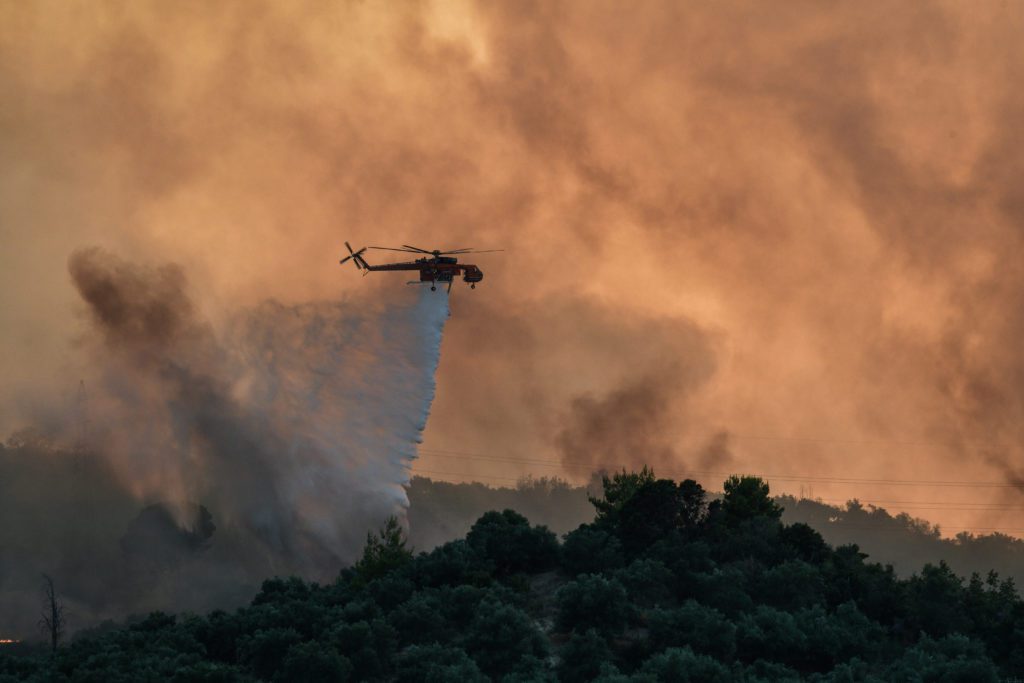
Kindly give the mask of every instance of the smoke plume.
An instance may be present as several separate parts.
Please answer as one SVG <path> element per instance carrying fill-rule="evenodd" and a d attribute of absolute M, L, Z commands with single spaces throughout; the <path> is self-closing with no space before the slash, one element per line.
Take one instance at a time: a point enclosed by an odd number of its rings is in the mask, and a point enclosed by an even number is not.
<path fill-rule="evenodd" d="M 200 609 L 231 603 L 267 575 L 297 573 L 325 581 L 358 555 L 367 531 L 380 525 L 388 514 L 402 514 L 407 503 L 404 488 L 432 400 L 443 326 L 449 314 L 446 293 L 408 287 L 384 303 L 347 298 L 293 305 L 267 301 L 252 308 L 226 312 L 217 327 L 202 318 L 182 268 L 172 265 L 150 266 L 131 263 L 97 248 L 76 251 L 68 262 L 72 280 L 86 307 L 89 328 L 78 344 L 93 371 L 86 376 L 89 429 L 76 454 L 40 443 L 14 443 L 0 470 L 43 501 L 49 498 L 44 524 L 66 525 L 94 543 L 91 552 L 52 529 L 37 528 L 34 544 L 19 544 L 0 572 L 0 612 L 10 616 L 0 627 L 17 625 L 35 610 L 22 604 L 33 595 L 31 577 L 44 570 L 55 575 L 77 614 L 79 627 L 101 618 L 149 609 Z M 32 529 L 34 500 L 12 498 L 0 503 L 4 518 Z M 81 479 L 84 471 L 99 482 L 97 498 L 87 500 L 53 479 Z M 18 457 L 30 456 L 54 462 L 49 473 L 27 471 Z M 75 425 L 66 423 L 56 442 L 70 443 Z M 80 528 L 97 517 L 96 528 Z"/>

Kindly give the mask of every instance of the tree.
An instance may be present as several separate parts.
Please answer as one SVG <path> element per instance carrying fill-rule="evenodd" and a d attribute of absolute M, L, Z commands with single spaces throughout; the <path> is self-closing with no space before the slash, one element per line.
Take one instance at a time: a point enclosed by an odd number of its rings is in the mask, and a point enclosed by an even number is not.
<path fill-rule="evenodd" d="M 910 621 L 917 630 L 922 630 L 932 635 L 939 636 L 965 632 L 969 626 L 969 616 L 965 611 L 963 605 L 965 594 L 962 579 L 953 572 L 945 562 L 941 561 L 939 565 L 925 564 L 919 575 L 915 575 L 909 580 L 907 594 Z"/>
<path fill-rule="evenodd" d="M 675 593 L 675 576 L 660 560 L 644 557 L 634 561 L 627 567 L 614 572 L 614 576 L 624 587 L 634 605 L 648 607 L 667 603 L 672 601 Z"/>
<path fill-rule="evenodd" d="M 369 622 L 362 620 L 351 623 L 341 623 L 329 632 L 328 640 L 353 665 L 352 678 L 356 680 L 372 680 L 385 678 L 393 663 L 394 653 L 398 649 L 399 635 L 394 628 L 381 619 L 376 619 Z"/>
<path fill-rule="evenodd" d="M 472 527 L 466 538 L 468 545 L 481 556 L 493 563 L 496 573 L 503 575 L 520 572 L 533 573 L 544 571 L 554 566 L 557 562 L 559 549 L 556 535 L 544 526 L 531 526 L 526 518 L 512 510 L 504 510 L 503 512 L 491 511 L 484 514 Z"/>
<path fill-rule="evenodd" d="M 631 609 L 627 594 L 621 583 L 614 579 L 610 580 L 600 575 L 581 575 L 558 590 L 556 597 L 559 610 L 557 622 L 558 627 L 566 631 L 573 630 L 580 632 L 593 628 L 607 636 L 619 633 L 625 626 L 631 614 Z"/>
<path fill-rule="evenodd" d="M 514 606 L 489 599 L 479 603 L 474 617 L 467 630 L 464 641 L 466 650 L 484 673 L 497 680 L 514 671 L 525 658 L 545 659 L 548 653 L 546 641 L 527 614 Z"/>
<path fill-rule="evenodd" d="M 650 648 L 654 652 L 669 647 L 688 647 L 698 654 L 705 654 L 721 660 L 729 660 L 734 656 L 736 648 L 736 627 L 720 612 L 712 608 L 704 606 L 692 600 L 688 600 L 680 607 L 673 609 L 656 609 L 651 612 L 648 620 Z"/>
<path fill-rule="evenodd" d="M 681 505 L 680 514 L 680 526 L 687 530 L 694 530 L 701 526 L 706 520 L 708 509 L 705 491 L 699 483 L 691 479 L 687 479 L 679 483 L 679 497 Z"/>
<path fill-rule="evenodd" d="M 373 580 L 387 574 L 393 570 L 406 564 L 412 560 L 413 554 L 411 550 L 406 548 L 406 543 L 402 529 L 396 517 L 391 515 L 376 537 L 371 533 L 367 533 L 367 540 L 362 557 L 353 567 L 357 577 L 364 583 L 368 583 Z"/>
<path fill-rule="evenodd" d="M 640 670 L 641 674 L 653 676 L 656 681 L 671 681 L 675 683 L 697 682 L 706 683 L 727 683 L 737 679 L 728 667 L 707 656 L 695 654 L 689 647 L 671 648 L 647 660 Z"/>
<path fill-rule="evenodd" d="M 780 539 L 793 554 L 798 559 L 817 565 L 823 564 L 831 554 L 830 549 L 820 534 L 805 523 L 795 523 L 783 528 L 780 534 Z"/>
<path fill-rule="evenodd" d="M 350 680 L 353 669 L 352 664 L 332 647 L 313 641 L 307 641 L 292 645 L 285 656 L 278 675 L 279 679 L 285 681 L 302 681 L 306 683 L 341 683 Z"/>
<path fill-rule="evenodd" d="M 603 477 L 604 499 L 589 498 L 597 511 L 593 528 L 606 530 L 617 535 L 628 555 L 634 557 L 673 532 L 679 531 L 689 538 L 704 525 L 708 511 L 704 490 L 696 481 L 688 479 L 678 484 L 669 479 L 656 479 L 652 470 L 645 467 L 638 473 L 628 473 L 624 470 L 610 477 Z"/>
<path fill-rule="evenodd" d="M 49 638 L 52 650 L 55 654 L 66 627 L 63 603 L 58 599 L 53 580 L 46 574 L 42 574 L 44 599 L 43 610 L 39 624 L 40 628 Z"/>
<path fill-rule="evenodd" d="M 559 667 L 559 676 L 561 680 L 571 683 L 591 681 L 601 672 L 602 667 L 613 661 L 613 654 L 605 638 L 598 633 L 596 629 L 591 628 L 582 633 L 574 633 L 566 645 L 562 648 Z"/>
<path fill-rule="evenodd" d="M 682 505 L 679 490 L 673 480 L 662 479 L 644 483 L 622 506 L 618 513 L 618 535 L 626 551 L 634 556 L 657 541 L 665 537 L 680 526 Z"/>
<path fill-rule="evenodd" d="M 999 672 L 985 653 L 984 645 L 963 635 L 956 634 L 937 640 L 925 636 L 913 647 L 905 651 L 901 657 L 892 663 L 886 673 L 886 680 L 955 681 L 968 681 L 975 683 L 995 682 L 1000 680 Z"/>
<path fill-rule="evenodd" d="M 793 615 L 789 613 L 764 606 L 758 606 L 753 612 L 741 615 L 737 622 L 736 640 L 738 653 L 742 659 L 752 662 L 758 659 L 788 663 L 796 662 L 803 658 L 807 645 L 806 636 L 800 629 Z"/>
<path fill-rule="evenodd" d="M 721 508 L 728 522 L 734 523 L 755 517 L 762 516 L 774 519 L 780 519 L 783 509 L 771 497 L 768 483 L 758 477 L 732 475 L 723 484 L 724 493 Z"/>
<path fill-rule="evenodd" d="M 562 566 L 565 571 L 574 576 L 583 573 L 598 573 L 618 569 L 623 563 L 621 544 L 617 537 L 593 525 L 583 525 L 566 535 L 562 548 Z"/>
<path fill-rule="evenodd" d="M 611 476 L 602 475 L 603 499 L 587 496 L 596 511 L 595 523 L 599 525 L 606 523 L 616 524 L 617 520 L 617 514 L 624 504 L 644 485 L 655 481 L 654 472 L 645 465 L 639 473 L 622 471 Z"/>
<path fill-rule="evenodd" d="M 281 668 L 292 646 L 303 641 L 302 635 L 295 628 L 274 628 L 263 630 L 257 630 L 251 635 L 241 637 L 238 641 L 238 657 L 241 663 L 246 666 L 260 678 L 268 680 L 273 678 Z"/>
<path fill-rule="evenodd" d="M 394 680 L 398 683 L 442 683 L 446 681 L 458 681 L 468 683 L 487 683 L 490 679 L 482 673 L 474 661 L 460 648 L 435 643 L 428 645 L 414 645 L 405 650 L 397 657 L 396 676 Z"/>

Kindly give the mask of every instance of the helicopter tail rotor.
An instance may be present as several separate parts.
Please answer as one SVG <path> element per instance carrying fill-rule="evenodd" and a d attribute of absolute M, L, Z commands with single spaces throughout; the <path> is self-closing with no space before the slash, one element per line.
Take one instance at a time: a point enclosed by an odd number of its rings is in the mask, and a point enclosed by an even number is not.
<path fill-rule="evenodd" d="M 364 247 L 355 252 L 346 240 L 345 245 L 349 251 L 349 255 L 339 261 L 339 264 L 342 264 L 351 259 L 359 270 L 367 270 L 368 265 L 362 257 L 362 255 L 368 248 Z"/>

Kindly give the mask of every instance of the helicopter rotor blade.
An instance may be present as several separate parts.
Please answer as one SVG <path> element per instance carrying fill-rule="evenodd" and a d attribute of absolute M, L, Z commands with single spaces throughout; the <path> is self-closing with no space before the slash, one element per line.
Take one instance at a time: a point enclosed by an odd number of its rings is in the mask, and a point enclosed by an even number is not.
<path fill-rule="evenodd" d="M 402 249 L 396 248 L 382 247 L 376 246 L 372 246 L 367 248 L 383 250 L 388 250 L 401 252 L 406 253 L 422 253 L 422 250 Z"/>
<path fill-rule="evenodd" d="M 434 252 L 409 245 L 401 245 L 406 248 L 411 250 L 428 254 L 433 254 Z"/>

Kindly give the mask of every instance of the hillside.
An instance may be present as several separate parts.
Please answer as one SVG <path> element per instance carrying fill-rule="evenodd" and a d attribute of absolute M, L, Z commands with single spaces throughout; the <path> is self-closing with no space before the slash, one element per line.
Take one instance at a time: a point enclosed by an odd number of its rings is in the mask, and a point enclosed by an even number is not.
<path fill-rule="evenodd" d="M 942 538 L 939 529 L 925 521 L 902 514 L 892 514 L 885 509 L 852 501 L 842 506 L 788 496 L 779 496 L 774 499 L 783 509 L 783 523 L 807 523 L 834 546 L 856 543 L 873 561 L 892 566 L 899 576 L 907 577 L 919 571 L 926 562 L 946 562 L 953 571 L 965 578 L 976 572 L 984 576 L 990 569 L 1011 578 L 1019 585 L 1024 584 L 1024 541 L 1001 533 L 978 535 L 962 533 L 953 538 Z M 593 521 L 594 509 L 587 500 L 587 490 L 556 479 L 525 479 L 514 487 L 492 488 L 479 483 L 456 484 L 415 477 L 408 488 L 410 507 L 408 515 L 410 542 L 417 549 L 426 550 L 463 536 L 483 513 L 491 509 L 514 509 L 537 524 L 543 524 L 561 536 L 582 524 Z"/>
<path fill-rule="evenodd" d="M 80 637 L 52 657 L 0 655 L 0 681 L 247 681 L 253 680 L 510 681 L 860 681 L 905 680 L 988 681 L 1024 676 L 1024 606 L 1012 582 L 992 574 L 963 581 L 944 564 L 926 566 L 907 579 L 871 561 L 855 546 L 832 547 L 805 523 L 787 524 L 763 480 L 730 477 L 719 500 L 710 500 L 697 482 L 659 480 L 646 470 L 604 480 L 603 494 L 593 501 L 596 518 L 560 539 L 551 531 L 510 510 L 486 512 L 472 525 L 466 537 L 414 556 L 395 520 L 367 540 L 362 559 L 323 586 L 296 578 L 269 579 L 247 608 L 202 616 L 154 614 L 134 624 Z"/>

